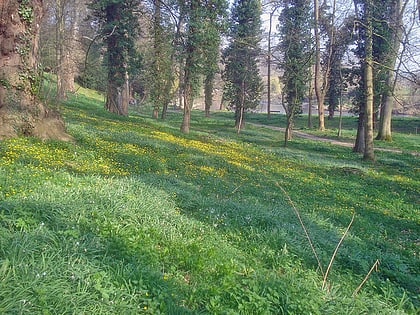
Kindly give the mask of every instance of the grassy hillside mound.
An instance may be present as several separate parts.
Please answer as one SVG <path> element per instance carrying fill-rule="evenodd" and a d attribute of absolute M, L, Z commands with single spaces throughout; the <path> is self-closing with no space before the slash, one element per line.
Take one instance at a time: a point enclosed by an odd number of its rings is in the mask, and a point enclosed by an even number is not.
<path fill-rule="evenodd" d="M 296 137 L 287 149 L 282 147 L 283 134 L 267 128 L 248 126 L 239 137 L 232 126 L 234 120 L 230 113 L 218 113 L 207 119 L 201 112 L 193 112 L 191 134 L 185 135 L 178 132 L 182 116 L 175 112 L 170 113 L 167 122 L 153 120 L 140 113 L 119 117 L 105 112 L 99 96 L 86 92 L 75 97 L 62 106 L 68 130 L 76 142 L 43 141 L 33 138 L 18 138 L 0 141 L 0 314 L 415 314 L 419 306 L 420 280 L 419 242 L 420 158 L 404 151 L 415 150 L 419 135 L 400 133 L 403 153 L 378 151 L 375 163 L 365 163 L 347 148 Z M 312 242 L 319 264 L 296 214 L 298 213 Z M 324 278 L 333 253 L 344 234 L 344 238 Z M 265 123 L 261 116 L 247 117 Z"/>

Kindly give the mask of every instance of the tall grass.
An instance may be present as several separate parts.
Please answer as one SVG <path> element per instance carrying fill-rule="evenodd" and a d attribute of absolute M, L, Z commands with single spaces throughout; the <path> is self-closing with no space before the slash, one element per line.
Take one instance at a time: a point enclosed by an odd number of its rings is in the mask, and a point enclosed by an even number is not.
<path fill-rule="evenodd" d="M 238 137 L 232 125 L 233 119 L 230 113 L 220 113 L 206 119 L 201 112 L 193 112 L 191 134 L 185 135 L 178 131 L 182 116 L 171 111 L 166 122 L 152 120 L 148 115 L 133 113 L 128 117 L 119 117 L 105 112 L 99 98 L 92 98 L 80 93 L 61 106 L 69 131 L 76 141 L 71 143 L 24 138 L 2 140 L 0 146 L 0 313 L 9 314 L 350 314 L 414 314 L 419 306 L 420 268 L 418 247 L 420 182 L 418 174 L 419 157 L 406 153 L 378 152 L 376 163 L 364 162 L 347 148 L 296 138 L 287 149 L 282 147 L 282 135 L 276 131 L 249 125 Z M 324 279 L 293 209 L 276 183 L 288 194 L 298 210 L 322 265 L 327 266 L 354 213 L 354 221 L 335 255 L 323 290 Z M 380 261 L 378 272 L 372 272 L 357 294 L 352 296 L 376 260 Z"/>

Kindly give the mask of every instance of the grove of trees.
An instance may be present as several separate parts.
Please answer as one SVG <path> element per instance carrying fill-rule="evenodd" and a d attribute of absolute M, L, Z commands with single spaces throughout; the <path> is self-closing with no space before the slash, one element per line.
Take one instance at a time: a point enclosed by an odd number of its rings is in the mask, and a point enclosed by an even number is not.
<path fill-rule="evenodd" d="M 365 159 L 374 159 L 373 142 L 375 128 L 377 140 L 392 140 L 392 114 L 394 105 L 403 102 L 396 93 L 398 84 L 402 82 L 407 93 L 409 83 L 417 91 L 420 79 L 419 2 L 415 0 L 356 0 L 352 1 L 332 0 L 236 0 L 232 2 L 225 0 L 128 0 L 93 0 L 87 3 L 79 0 L 3 0 L 0 6 L 0 136 L 32 135 L 65 138 L 63 123 L 58 113 L 48 108 L 40 99 L 43 72 L 52 72 L 56 77 L 56 100 L 60 101 L 75 91 L 75 83 L 98 90 L 105 94 L 105 109 L 119 115 L 128 115 L 129 103 L 139 106 L 151 105 L 153 118 L 164 119 L 169 106 L 183 109 L 182 132 L 189 133 L 191 111 L 197 102 L 207 116 L 215 105 L 214 90 L 223 91 L 222 106 L 235 112 L 235 127 L 239 130 L 244 127 L 245 112 L 259 107 L 270 82 L 264 82 L 261 70 L 268 65 L 270 78 L 272 65 L 281 82 L 280 95 L 272 95 L 270 87 L 267 94 L 268 115 L 272 96 L 280 99 L 287 116 L 285 143 L 291 139 L 294 116 L 301 113 L 303 103 L 312 104 L 312 93 L 316 96 L 318 111 L 318 129 L 324 130 L 324 113 L 328 108 L 328 119 L 334 119 L 334 111 L 343 104 L 342 96 L 346 95 L 347 106 L 359 117 L 359 128 L 354 150 L 363 153 Z M 221 84 L 214 79 L 221 75 Z"/>

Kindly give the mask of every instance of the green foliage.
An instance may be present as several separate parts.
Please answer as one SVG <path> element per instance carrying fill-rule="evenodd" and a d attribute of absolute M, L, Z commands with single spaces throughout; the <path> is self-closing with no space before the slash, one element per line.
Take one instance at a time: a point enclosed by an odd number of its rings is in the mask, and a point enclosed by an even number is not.
<path fill-rule="evenodd" d="M 407 153 L 380 152 L 375 163 L 364 162 L 347 148 L 305 139 L 295 139 L 287 149 L 280 147 L 279 131 L 249 125 L 239 137 L 231 126 L 232 113 L 222 112 L 205 119 L 201 112 L 192 112 L 193 132 L 184 136 L 177 128 L 182 116 L 171 111 L 166 122 L 150 119 L 148 115 L 133 114 L 127 117 L 117 117 L 103 110 L 99 94 L 80 88 L 84 94 L 70 99 L 62 108 L 68 130 L 77 142 L 42 141 L 34 138 L 7 139 L 0 142 L 0 313 L 63 314 L 351 314 L 414 314 L 419 306 L 418 215 L 419 181 L 417 174 L 419 158 Z M 284 188 L 300 210 L 323 264 L 327 263 L 352 214 L 356 212 L 355 221 L 339 251 L 330 274 L 328 290 L 321 290 L 322 279 L 294 214 L 276 183 Z M 381 261 L 378 272 L 374 272 L 355 298 L 352 294 L 377 258 Z M 269 123 L 284 124 L 284 116 L 274 114 Z M 267 115 L 248 115 L 247 120 L 263 122 Z M 417 119 L 397 122 L 397 126 L 418 125 Z M 350 132 L 355 125 L 354 118 L 347 118 L 345 125 Z"/>
<path fill-rule="evenodd" d="M 108 81 L 114 85 L 120 87 L 124 84 L 126 74 L 129 69 L 135 53 L 134 48 L 134 38 L 137 36 L 139 27 L 138 20 L 134 14 L 139 2 L 132 0 L 127 1 L 117 0 L 101 0 L 99 1 L 92 1 L 89 5 L 95 16 L 99 19 L 100 25 L 100 30 L 103 40 L 107 46 L 107 56 L 106 61 L 108 68 Z"/>
<path fill-rule="evenodd" d="M 280 47 L 283 52 L 282 61 L 280 66 L 284 73 L 281 79 L 284 85 L 283 92 L 288 114 L 293 115 L 300 112 L 303 98 L 307 90 L 306 86 L 310 78 L 310 68 L 312 64 L 310 24 L 311 19 L 310 8 L 310 1 L 306 0 L 294 0 L 288 2 L 283 9 L 279 18 L 280 26 L 280 36 L 281 38 Z"/>
<path fill-rule="evenodd" d="M 98 91 L 105 92 L 107 84 L 107 68 L 103 61 L 103 57 L 101 54 L 101 44 L 92 43 L 90 47 L 86 62 L 83 69 L 79 75 L 75 78 L 75 82 L 82 86 L 86 88 L 93 89 Z"/>
<path fill-rule="evenodd" d="M 160 1 L 154 1 L 154 17 L 152 33 L 153 35 L 153 42 L 148 52 L 150 56 L 149 61 L 150 59 L 150 71 L 147 71 L 146 76 L 146 88 L 148 87 L 150 91 L 150 97 L 155 109 L 158 110 L 167 107 L 173 96 L 172 90 L 174 82 L 175 76 L 174 77 L 175 67 L 174 63 L 175 48 L 173 45 L 175 35 L 172 29 L 173 25 L 168 22 L 169 18 L 164 15 L 162 17 L 162 5 Z"/>
<path fill-rule="evenodd" d="M 230 21 L 229 37 L 231 38 L 229 46 L 224 50 L 223 55 L 225 66 L 225 70 L 223 74 L 223 78 L 225 82 L 224 91 L 224 98 L 229 103 L 229 107 L 235 110 L 235 114 L 236 124 L 238 124 L 240 113 L 244 110 L 252 109 L 259 105 L 262 88 L 262 84 L 258 67 L 257 58 L 260 52 L 259 44 L 261 33 L 261 2 L 253 0 L 236 0 L 233 5 Z"/>
<path fill-rule="evenodd" d="M 19 2 L 19 6 L 18 11 L 19 15 L 22 20 L 23 21 L 28 24 L 31 25 L 33 21 L 33 8 L 29 0 L 21 0 L 17 2 Z"/>

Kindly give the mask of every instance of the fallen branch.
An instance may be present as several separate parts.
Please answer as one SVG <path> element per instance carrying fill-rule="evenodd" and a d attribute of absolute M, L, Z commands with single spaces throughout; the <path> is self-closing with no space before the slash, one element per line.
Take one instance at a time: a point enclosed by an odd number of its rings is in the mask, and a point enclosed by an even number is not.
<path fill-rule="evenodd" d="M 326 288 L 325 287 L 329 271 L 331 267 L 339 248 L 341 244 L 348 232 L 353 222 L 355 217 L 355 213 L 354 212 L 351 220 L 344 233 L 336 247 L 333 254 L 331 258 L 328 266 L 325 273 L 322 286 L 322 289 Z"/>
<path fill-rule="evenodd" d="M 279 182 L 275 182 L 276 186 L 280 188 L 287 198 L 289 203 L 292 207 L 303 229 L 307 239 L 310 245 L 311 249 L 318 264 L 318 266 L 320 270 L 323 277 L 325 277 L 322 266 L 315 249 L 311 239 L 307 230 L 302 220 L 299 212 L 295 205 L 288 194 L 278 183 Z"/>
<path fill-rule="evenodd" d="M 355 297 L 360 290 L 361 288 L 367 280 L 374 269 L 377 271 L 377 268 L 379 264 L 380 263 L 378 259 L 377 259 L 365 277 L 361 283 L 355 290 L 353 293 L 353 297 Z"/>

